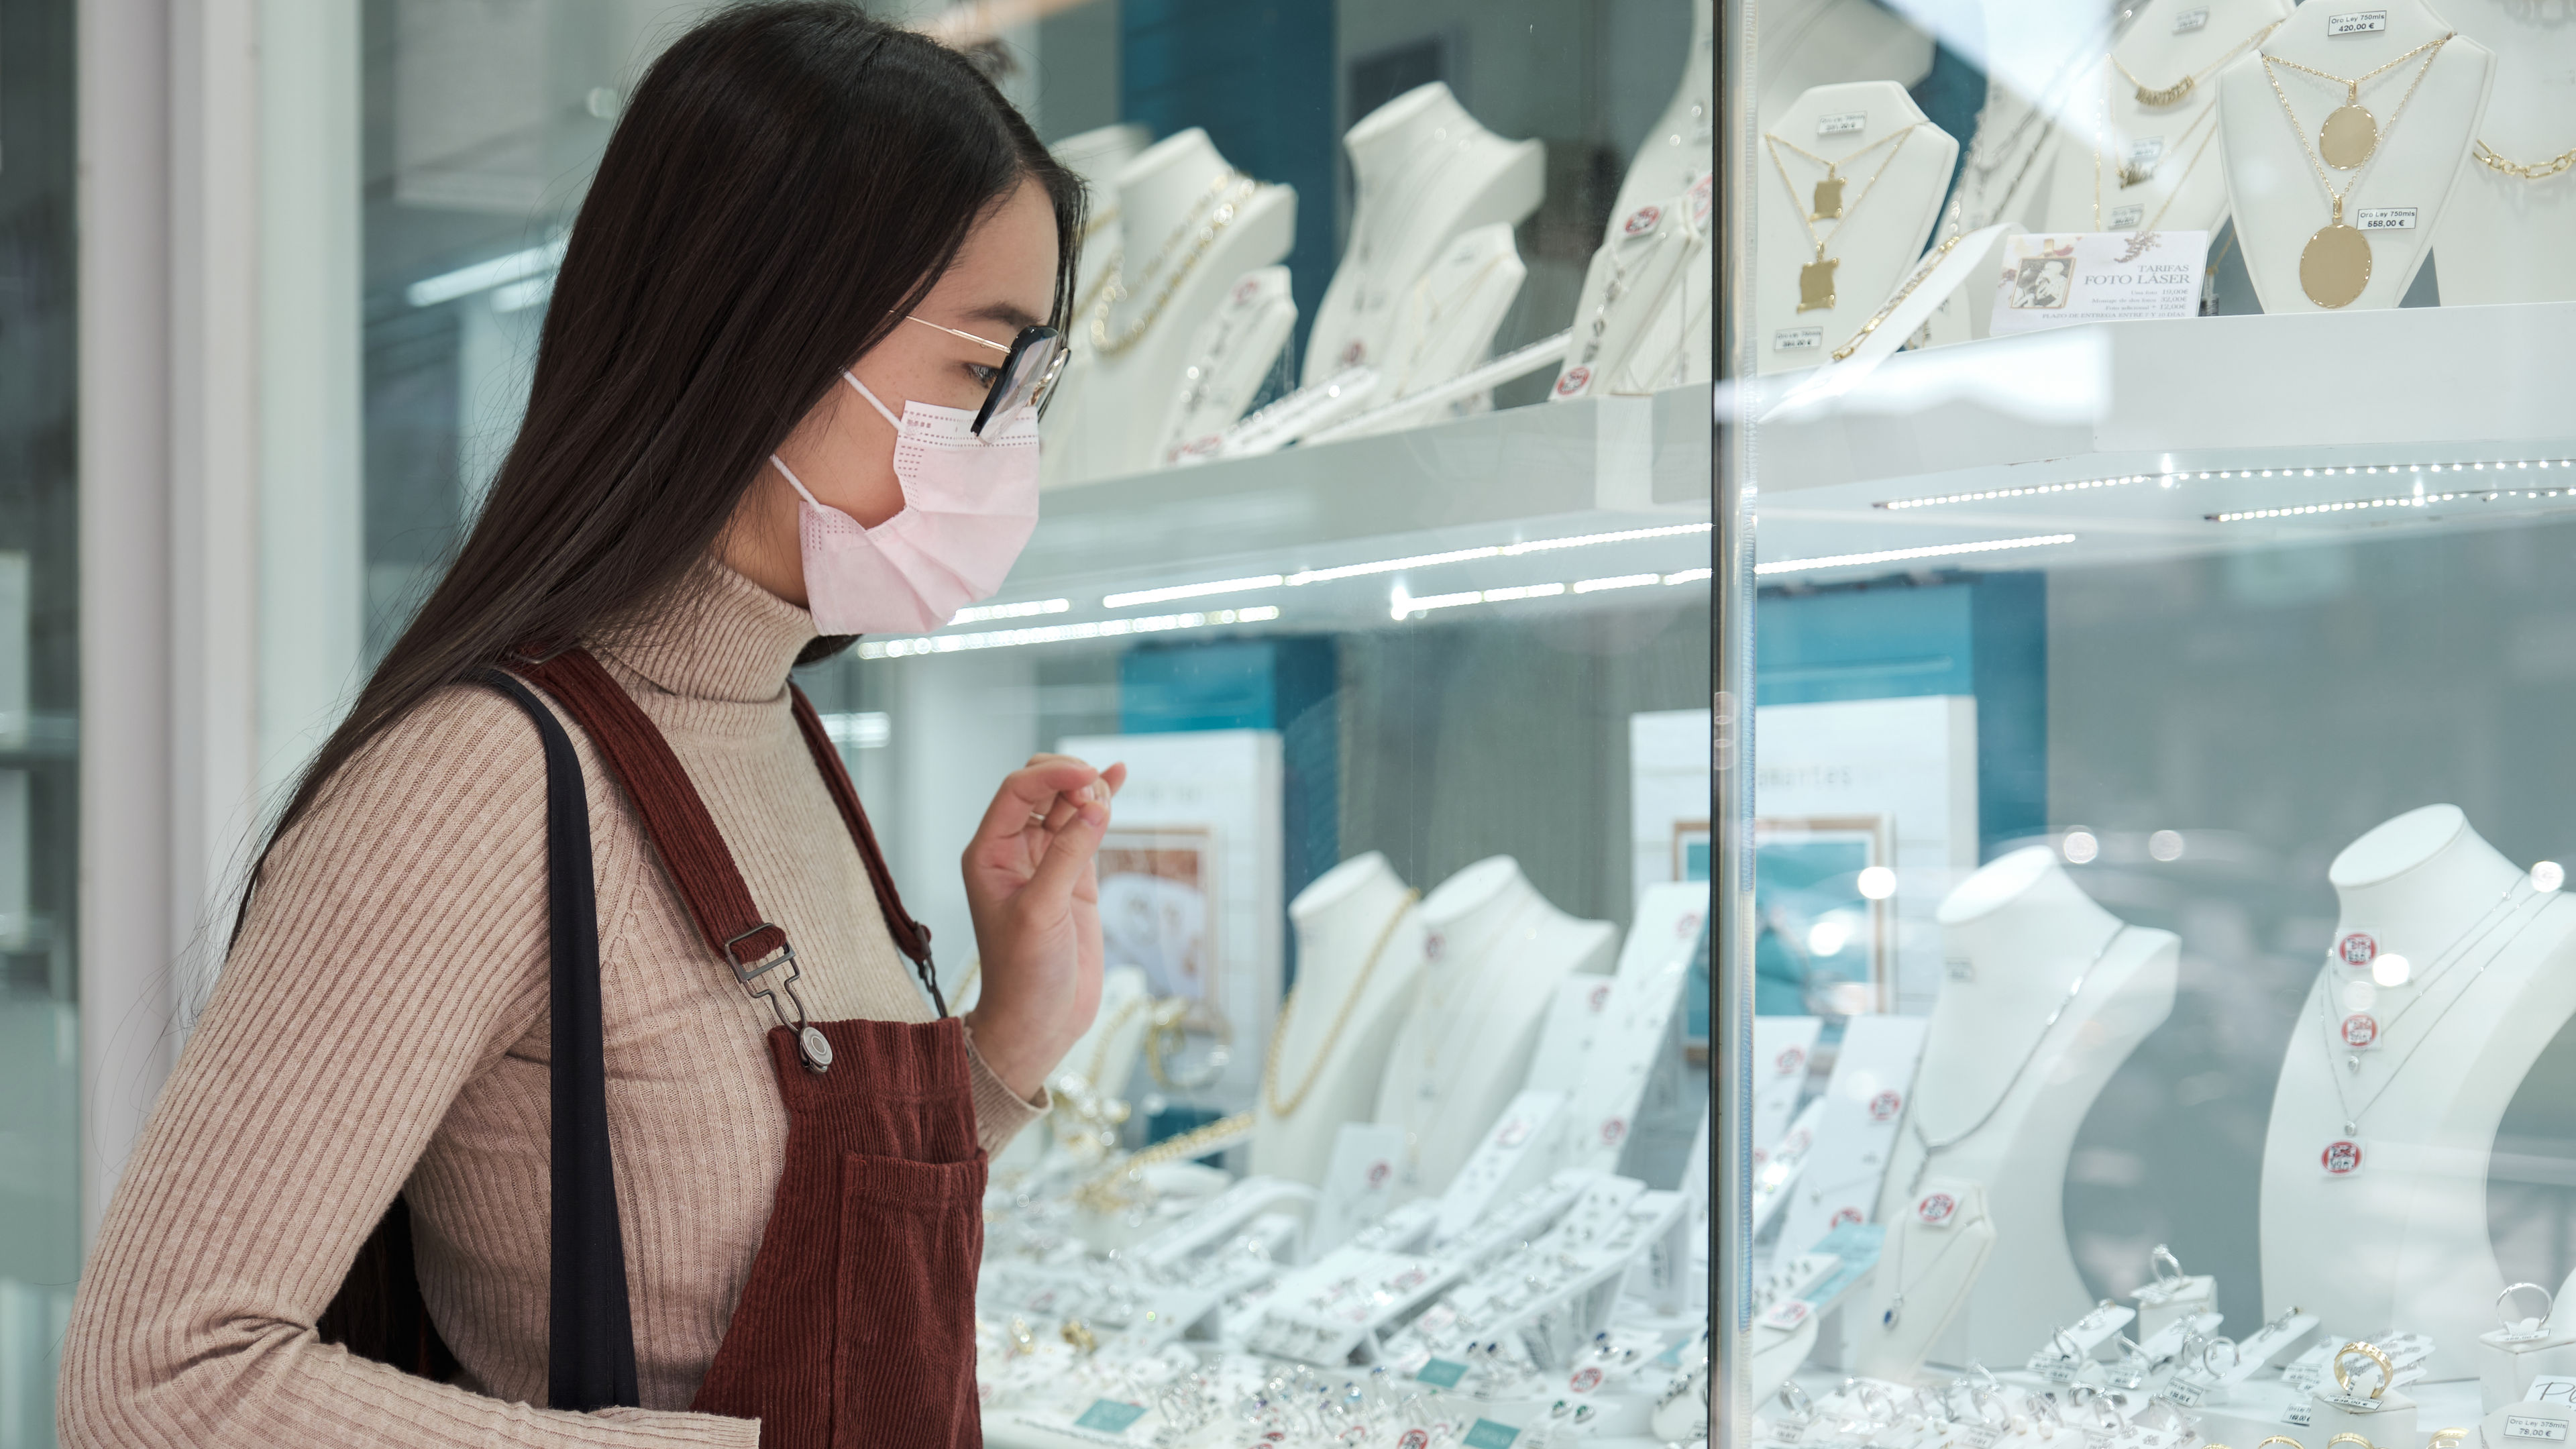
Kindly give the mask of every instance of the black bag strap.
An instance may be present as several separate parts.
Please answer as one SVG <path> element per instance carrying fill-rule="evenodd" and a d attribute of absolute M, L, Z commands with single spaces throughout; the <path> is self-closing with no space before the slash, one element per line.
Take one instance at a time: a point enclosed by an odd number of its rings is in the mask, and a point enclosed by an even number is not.
<path fill-rule="evenodd" d="M 552 1408 L 585 1412 L 612 1405 L 636 1406 L 640 1401 L 626 1273 L 607 1120 L 597 915 L 587 800 L 582 769 L 569 736 L 551 710 L 527 686 L 507 673 L 490 669 L 480 680 L 515 701 L 538 728 L 546 764 L 550 968 L 551 1232 L 549 1315 L 549 1403 Z"/>

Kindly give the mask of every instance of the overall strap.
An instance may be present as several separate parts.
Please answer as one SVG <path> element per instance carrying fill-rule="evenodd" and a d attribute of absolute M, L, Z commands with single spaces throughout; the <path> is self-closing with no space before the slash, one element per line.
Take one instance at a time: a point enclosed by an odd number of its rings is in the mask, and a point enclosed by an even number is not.
<path fill-rule="evenodd" d="M 889 932 L 898 949 L 913 963 L 941 1018 L 949 1015 L 938 985 L 931 950 L 931 931 L 907 913 L 841 756 L 806 694 L 790 683 L 794 718 L 861 856 Z"/>
<path fill-rule="evenodd" d="M 607 1121 L 598 939 L 588 809 L 582 770 L 569 736 L 552 712 L 518 679 L 491 669 L 480 680 L 515 701 L 536 726 L 542 741 L 547 774 L 547 852 L 550 965 L 551 1245 L 549 1308 L 549 1405 L 584 1413 L 611 1405 L 636 1406 L 640 1401 L 624 1258 Z"/>

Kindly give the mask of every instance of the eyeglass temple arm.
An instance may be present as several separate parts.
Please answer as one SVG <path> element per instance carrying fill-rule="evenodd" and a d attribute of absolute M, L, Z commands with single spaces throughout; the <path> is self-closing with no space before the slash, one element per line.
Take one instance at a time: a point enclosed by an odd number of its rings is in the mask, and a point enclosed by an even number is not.
<path fill-rule="evenodd" d="M 983 346 L 1006 355 L 1012 351 L 1011 345 L 995 342 L 972 333 L 934 323 L 913 314 L 906 314 L 906 319 L 948 334 Z"/>

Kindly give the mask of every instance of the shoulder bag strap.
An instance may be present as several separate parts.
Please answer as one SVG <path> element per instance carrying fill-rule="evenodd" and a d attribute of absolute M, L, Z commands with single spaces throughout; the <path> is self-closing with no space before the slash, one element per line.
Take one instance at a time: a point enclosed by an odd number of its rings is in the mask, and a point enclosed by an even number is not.
<path fill-rule="evenodd" d="M 543 744 L 547 773 L 547 841 L 550 961 L 551 1237 L 549 1312 L 549 1404 L 554 1408 L 585 1412 L 612 1405 L 636 1406 L 640 1401 L 624 1258 L 607 1121 L 595 886 L 586 795 L 581 767 L 568 735 L 552 712 L 520 681 L 497 670 L 484 672 L 482 682 L 510 697 L 535 723 Z"/>

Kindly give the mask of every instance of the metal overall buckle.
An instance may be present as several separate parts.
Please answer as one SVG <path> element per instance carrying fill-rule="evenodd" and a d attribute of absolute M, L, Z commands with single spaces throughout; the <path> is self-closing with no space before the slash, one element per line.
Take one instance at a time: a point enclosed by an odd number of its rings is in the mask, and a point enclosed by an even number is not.
<path fill-rule="evenodd" d="M 833 1061 L 833 1049 L 824 1034 L 807 1020 L 807 1012 L 794 985 L 801 975 L 794 952 L 782 928 L 765 921 L 724 942 L 723 952 L 738 981 L 752 996 L 766 999 L 781 1024 L 793 1031 L 802 1063 L 816 1074 L 827 1072 Z M 770 932 L 777 932 L 779 943 L 775 951 L 745 961 L 736 950 L 744 942 Z M 763 980 L 783 968 L 785 975 Z M 787 1003 L 780 1002 L 780 990 L 784 991 Z"/>

